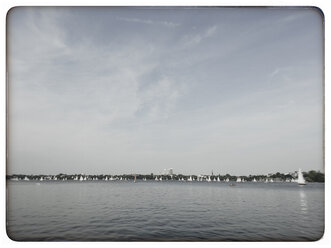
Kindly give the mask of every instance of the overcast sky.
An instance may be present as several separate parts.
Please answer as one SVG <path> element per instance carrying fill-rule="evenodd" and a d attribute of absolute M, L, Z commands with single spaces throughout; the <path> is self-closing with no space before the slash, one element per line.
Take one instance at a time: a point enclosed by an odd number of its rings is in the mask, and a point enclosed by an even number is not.
<path fill-rule="evenodd" d="M 175 173 L 195 174 L 226 173 L 241 175 L 275 172 L 286 172 L 298 170 L 323 170 L 323 20 L 319 11 L 309 8 L 89 8 L 23 8 L 12 8 L 7 19 L 9 95 L 8 168 L 7 173 L 85 173 L 89 174 L 146 173 L 160 173 L 166 168 L 173 168 Z"/>

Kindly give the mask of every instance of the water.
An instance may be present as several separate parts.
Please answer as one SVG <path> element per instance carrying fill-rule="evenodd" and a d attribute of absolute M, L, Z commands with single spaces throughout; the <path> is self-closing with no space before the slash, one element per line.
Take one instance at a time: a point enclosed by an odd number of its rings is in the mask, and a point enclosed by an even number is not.
<path fill-rule="evenodd" d="M 239 183 L 231 187 L 228 183 L 186 182 L 99 182 L 15 182 L 9 181 L 7 185 L 8 194 L 7 209 L 7 233 L 13 240 L 78 241 L 234 241 L 270 241 L 274 240 L 291 241 L 317 240 L 324 234 L 324 184 L 312 183 L 302 187 L 294 183 Z"/>

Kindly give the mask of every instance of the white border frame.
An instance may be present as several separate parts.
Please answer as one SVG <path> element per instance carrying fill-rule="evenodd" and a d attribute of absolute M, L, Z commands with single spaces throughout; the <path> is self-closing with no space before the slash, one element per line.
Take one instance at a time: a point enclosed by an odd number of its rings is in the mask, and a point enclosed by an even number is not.
<path fill-rule="evenodd" d="M 267 1 L 257 0 L 250 0 L 249 2 L 244 0 L 183 0 L 144 0 L 140 1 L 128 0 L 118 0 L 114 1 L 98 0 L 49 0 L 45 1 L 39 0 L 1 0 L 1 23 L 0 28 L 1 38 L 0 42 L 1 46 L 0 52 L 1 64 L 0 76 L 1 80 L 0 89 L 0 169 L 0 181 L 1 185 L 0 196 L 1 211 L 0 218 L 0 247 L 19 247 L 23 246 L 38 247 L 43 247 L 46 245 L 52 247 L 58 247 L 58 245 L 68 247 L 87 246 L 92 245 L 105 247 L 111 245 L 118 247 L 125 247 L 131 245 L 142 247 L 153 247 L 156 245 L 159 247 L 169 247 L 177 246 L 194 248 L 203 246 L 214 247 L 218 247 L 222 245 L 230 247 L 246 246 L 256 248 L 268 246 L 287 246 L 285 247 L 299 246 L 302 248 L 314 246 L 321 247 L 328 247 L 331 245 L 330 230 L 330 200 L 328 196 L 330 194 L 329 173 L 330 160 L 328 155 L 330 154 L 330 132 L 328 127 L 330 127 L 330 114 L 326 114 L 330 107 L 330 82 L 329 70 L 330 52 L 328 42 L 330 45 L 330 26 L 328 22 L 330 14 L 330 1 L 324 0 L 277 0 L 279 1 L 271 0 Z M 318 7 L 324 12 L 325 28 L 325 173 L 326 177 L 325 190 L 325 233 L 321 240 L 314 242 L 267 242 L 227 242 L 204 242 L 161 242 L 156 244 L 155 242 L 141 242 L 137 243 L 119 242 L 82 242 L 17 242 L 10 240 L 6 234 L 6 196 L 5 192 L 6 186 L 6 182 L 5 178 L 6 172 L 6 92 L 5 74 L 6 62 L 6 15 L 9 9 L 16 6 L 313 6 Z"/>

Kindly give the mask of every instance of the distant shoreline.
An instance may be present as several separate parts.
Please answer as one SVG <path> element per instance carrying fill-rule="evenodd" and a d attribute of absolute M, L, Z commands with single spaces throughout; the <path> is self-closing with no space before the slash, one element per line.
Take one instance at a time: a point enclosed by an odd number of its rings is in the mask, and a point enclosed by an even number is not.
<path fill-rule="evenodd" d="M 145 181 L 150 180 L 161 181 L 165 180 L 188 181 L 205 181 L 212 182 L 210 181 L 220 182 L 222 181 L 227 182 L 231 181 L 250 182 L 248 181 L 257 182 L 294 182 L 297 178 L 297 172 L 287 173 L 286 174 L 277 172 L 278 173 L 263 175 L 259 175 L 239 176 L 227 174 L 223 175 L 219 174 L 215 175 L 201 175 L 167 174 L 152 174 L 154 173 L 146 174 L 90 174 L 65 174 L 61 173 L 56 175 L 52 174 L 35 174 L 37 175 L 19 174 L 6 175 L 6 180 L 20 181 L 29 181 L 31 180 L 44 181 L 96 181 L 100 180 L 105 181 L 117 181 L 143 180 Z M 325 182 L 325 174 L 318 171 L 311 170 L 307 172 L 303 172 L 303 176 L 307 182 Z"/>

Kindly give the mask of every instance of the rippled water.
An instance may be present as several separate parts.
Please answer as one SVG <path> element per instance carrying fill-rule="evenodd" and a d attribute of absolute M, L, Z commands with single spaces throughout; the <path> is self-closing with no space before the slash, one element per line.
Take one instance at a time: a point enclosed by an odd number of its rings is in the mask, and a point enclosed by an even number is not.
<path fill-rule="evenodd" d="M 231 187 L 227 183 L 187 182 L 148 182 L 128 182 L 8 182 L 7 221 L 7 232 L 10 238 L 17 240 L 33 240 L 116 241 L 133 241 L 137 240 L 156 241 L 180 240 L 189 241 L 226 241 L 315 240 L 320 238 L 324 231 L 324 184 L 312 183 L 302 187 L 292 183 L 239 183 Z"/>

